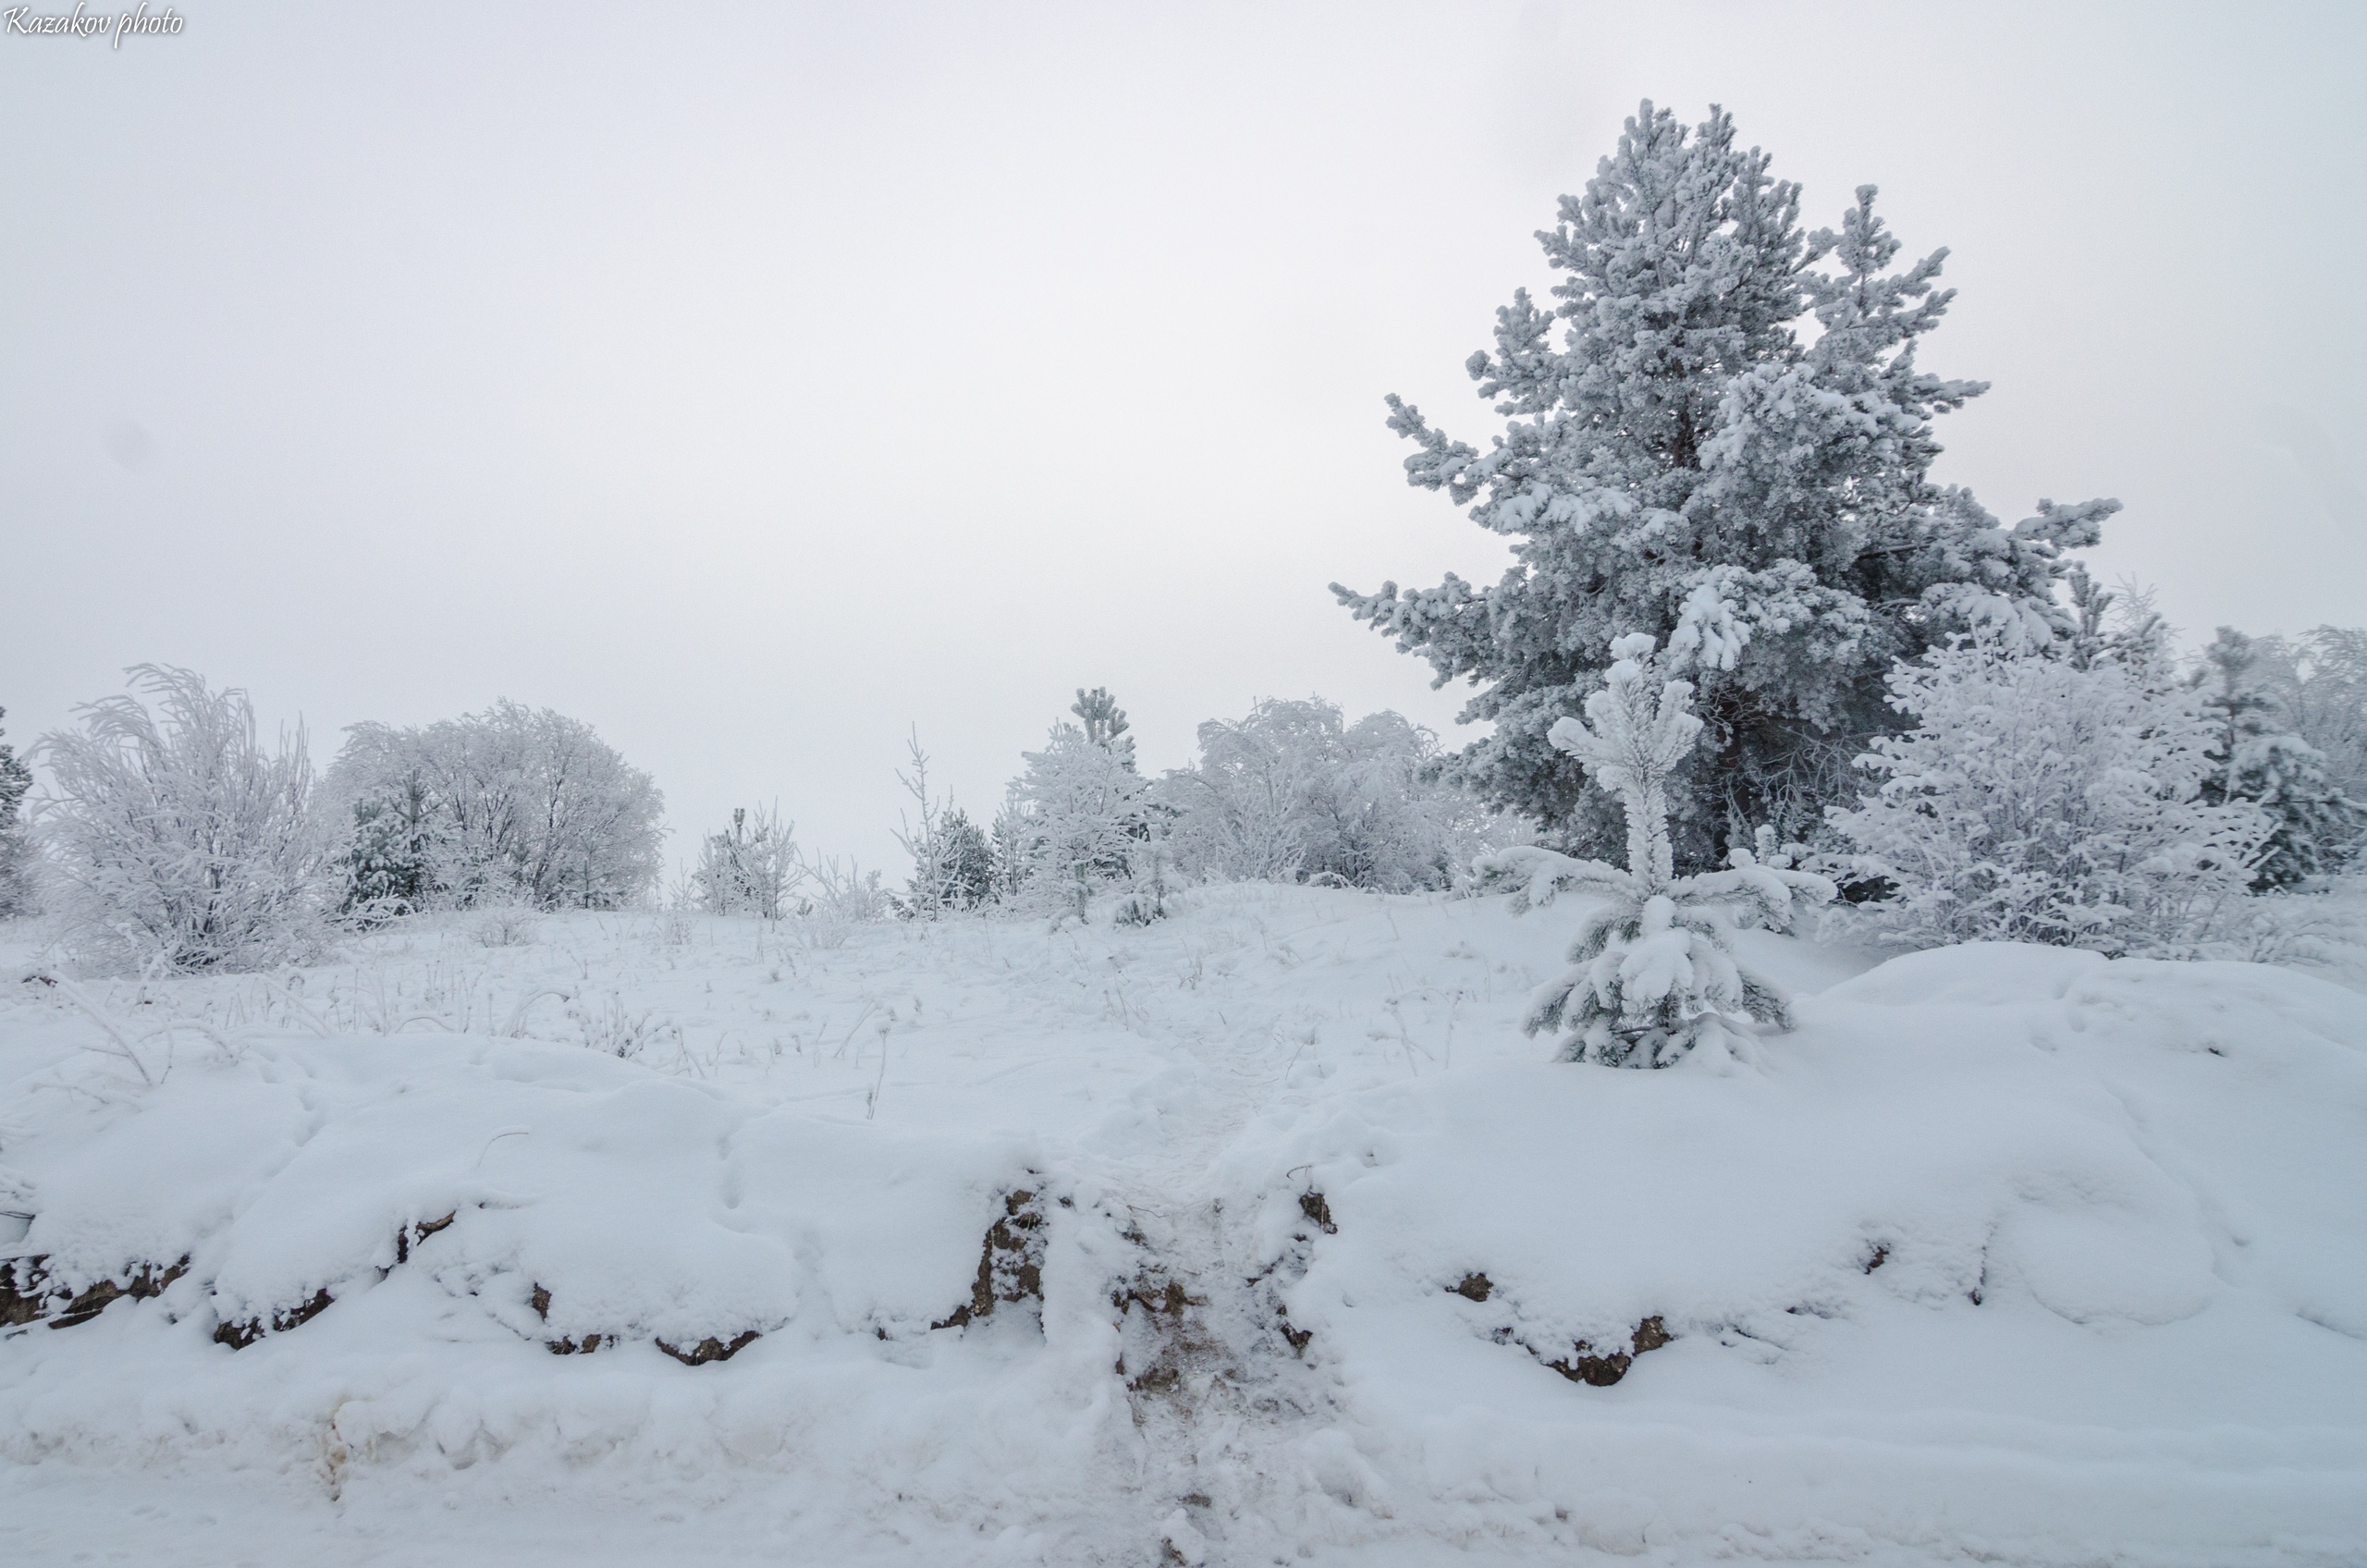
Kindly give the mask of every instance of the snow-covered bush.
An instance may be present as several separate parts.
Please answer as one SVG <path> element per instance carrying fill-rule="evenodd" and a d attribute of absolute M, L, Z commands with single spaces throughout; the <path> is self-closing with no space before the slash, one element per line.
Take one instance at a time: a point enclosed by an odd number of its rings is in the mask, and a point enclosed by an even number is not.
<path fill-rule="evenodd" d="M 471 934 L 479 945 L 492 949 L 532 945 L 539 938 L 541 924 L 534 912 L 525 905 L 480 905 L 471 919 Z"/>
<path fill-rule="evenodd" d="M 1768 154 L 1740 142 L 1723 111 L 1692 130 L 1647 102 L 1580 195 L 1563 197 L 1557 226 L 1539 233 L 1559 303 L 1541 307 L 1523 289 L 1497 315 L 1494 350 L 1473 353 L 1465 368 L 1503 424 L 1486 449 L 1452 438 L 1393 398 L 1390 426 L 1418 447 L 1404 462 L 1411 484 L 1449 494 L 1481 527 L 1508 540 L 1515 562 L 1496 583 L 1476 586 L 1456 576 L 1415 592 L 1332 590 L 1355 617 L 1431 664 L 1439 684 L 1467 678 L 1478 687 L 1463 717 L 1494 725 L 1458 762 L 1485 799 L 1532 818 L 1583 852 L 1606 854 L 1620 834 L 1611 805 L 1550 742 L 1550 729 L 1600 685 L 1609 641 L 1633 631 L 1666 638 L 1671 670 L 1694 676 L 1707 733 L 1701 754 L 1669 783 L 1679 864 L 1710 867 L 1763 824 L 1805 839 L 1825 803 L 1855 794 L 1849 764 L 1871 736 L 1896 731 L 1881 683 L 1889 665 L 1975 623 L 2014 623 L 2051 637 L 2064 619 L 2053 597 L 2062 550 L 2093 543 L 2115 501 L 2052 505 L 2007 529 L 1963 491 L 1932 483 L 1933 421 L 1985 389 L 1920 371 L 1916 346 L 1940 324 L 1954 294 L 1936 287 L 1944 250 L 1904 266 L 1865 186 L 1835 231 L 1803 231 L 1797 186 L 1770 178 Z"/>
<path fill-rule="evenodd" d="M 302 726 L 266 752 L 245 692 L 210 690 L 199 673 L 143 664 L 131 669 L 133 694 L 80 705 L 80 727 L 44 735 L 35 755 L 49 771 L 51 793 L 40 802 L 36 820 L 54 876 L 52 900 L 69 949 L 96 967 L 124 971 L 263 968 L 312 957 L 324 943 L 325 905 L 336 883 L 329 853 L 311 817 L 312 766 Z"/>
<path fill-rule="evenodd" d="M 859 925 L 886 919 L 894 913 L 895 900 L 882 886 L 881 874 L 876 870 L 865 872 L 852 859 L 842 863 L 835 856 L 801 858 L 803 874 L 794 905 L 786 915 L 792 934 L 801 944 L 816 949 L 843 947 Z"/>
<path fill-rule="evenodd" d="M 661 795 L 648 775 L 631 766 L 583 722 L 503 700 L 482 713 L 411 729 L 370 723 L 353 726 L 326 782 L 352 816 L 349 861 L 355 888 L 409 888 L 412 904 L 467 906 L 482 902 L 524 902 L 538 908 L 615 908 L 639 900 L 658 876 Z"/>
<path fill-rule="evenodd" d="M 1909 734 L 1877 741 L 1861 764 L 1883 779 L 1877 791 L 1829 818 L 1858 851 L 1858 873 L 1895 884 L 1889 897 L 1860 906 L 1860 916 L 1881 938 L 1918 948 L 1981 940 L 2042 942 L 2119 953 L 2170 955 L 2188 952 L 2234 913 L 2252 878 L 2272 824 L 2249 802 L 2213 804 L 2202 795 L 2216 729 L 2194 692 L 2140 665 L 2108 656 L 2087 663 L 2021 650 L 1991 637 L 1967 639 L 1891 674 L 1892 703 L 1918 723 Z"/>
<path fill-rule="evenodd" d="M 1660 681 L 1652 637 L 1633 633 L 1613 642 L 1605 689 L 1588 697 L 1585 718 L 1561 718 L 1550 731 L 1553 745 L 1581 761 L 1598 788 L 1617 793 L 1625 817 L 1627 870 L 1531 846 L 1501 851 L 1480 862 L 1483 886 L 1509 887 L 1517 911 L 1550 902 L 1567 887 L 1607 895 L 1608 902 L 1587 916 L 1568 953 L 1572 967 L 1538 992 L 1524 1022 L 1528 1033 L 1559 1030 L 1562 1060 L 1638 1067 L 1669 1067 L 1699 1046 L 1731 1056 L 1750 1038 L 1754 1025 L 1790 1027 L 1790 1008 L 1780 988 L 1735 962 L 1731 933 L 1745 924 L 1789 930 L 1797 900 L 1821 903 L 1835 896 L 1832 883 L 1812 874 L 1761 864 L 1751 850 L 1730 851 L 1731 870 L 1675 878 L 1668 817 L 1668 784 L 1704 729 L 1690 704 L 1692 687 L 1683 680 Z"/>
<path fill-rule="evenodd" d="M 1198 727 L 1199 760 L 1163 778 L 1158 797 L 1174 812 L 1171 840 L 1179 868 L 1194 877 L 1228 880 L 1321 881 L 1396 892 L 1449 887 L 1479 851 L 1527 837 L 1518 824 L 1488 811 L 1462 788 L 1438 778 L 1436 737 L 1393 712 L 1376 712 L 1348 726 L 1339 706 L 1317 698 L 1304 701 L 1263 700 L 1243 720 L 1211 720 Z"/>
<path fill-rule="evenodd" d="M 2253 639 L 2222 626 L 2191 678 L 2214 730 L 2201 793 L 2206 802 L 2253 801 L 2268 816 L 2273 827 L 2251 886 L 2256 892 L 2289 888 L 2342 868 L 2355 856 L 2366 811 L 2348 799 L 2330 778 L 2326 756 L 2292 729 L 2285 703 L 2264 680 L 2263 652 Z"/>
<path fill-rule="evenodd" d="M 708 913 L 754 915 L 769 920 L 779 920 L 790 908 L 792 892 L 805 876 L 793 836 L 794 825 L 781 823 L 777 806 L 754 811 L 735 807 L 730 828 L 705 837 L 700 860 L 691 877 L 691 900 Z"/>
<path fill-rule="evenodd" d="M 25 912 L 31 901 L 31 851 L 20 814 L 20 805 L 31 784 L 31 770 L 8 744 L 0 741 L 0 919 Z M 5 717 L 6 708 L 0 708 L 0 717 Z"/>

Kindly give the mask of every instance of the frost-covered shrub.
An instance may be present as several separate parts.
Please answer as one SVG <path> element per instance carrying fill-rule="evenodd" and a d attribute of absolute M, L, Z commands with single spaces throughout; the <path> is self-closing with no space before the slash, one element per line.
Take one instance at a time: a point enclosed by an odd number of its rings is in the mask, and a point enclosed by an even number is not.
<path fill-rule="evenodd" d="M 895 900 L 881 885 L 881 874 L 877 870 L 865 872 L 854 862 L 825 856 L 800 860 L 804 874 L 795 903 L 787 917 L 793 937 L 804 947 L 833 949 L 845 944 L 859 925 L 886 919 L 894 912 Z"/>
<path fill-rule="evenodd" d="M 472 920 L 471 934 L 481 946 L 497 949 L 532 945 L 539 938 L 540 922 L 533 909 L 521 905 L 480 906 Z"/>
<path fill-rule="evenodd" d="M 1896 731 L 1882 686 L 1889 666 L 1977 623 L 2009 622 L 2051 638 L 2064 624 L 2054 594 L 2064 550 L 2094 543 L 2117 502 L 2040 503 L 2034 514 L 2006 528 L 1963 490 L 1933 483 L 1934 420 L 1986 389 L 1923 371 L 1918 345 L 1942 324 L 1954 292 L 1937 286 L 1945 251 L 1907 261 L 1862 186 L 1835 230 L 1804 231 L 1799 194 L 1717 109 L 1696 129 L 1647 102 L 1539 241 L 1557 279 L 1545 304 L 1521 290 L 1496 315 L 1495 342 L 1464 367 L 1499 423 L 1484 445 L 1453 439 L 1394 398 L 1389 424 L 1416 448 L 1404 463 L 1410 484 L 1444 493 L 1511 548 L 1512 564 L 1497 582 L 1334 593 L 1355 617 L 1430 664 L 1440 684 L 1466 678 L 1478 688 L 1463 717 L 1493 725 L 1457 765 L 1490 803 L 1522 812 L 1584 853 L 1607 854 L 1621 830 L 1610 804 L 1550 741 L 1551 728 L 1600 686 L 1611 639 L 1637 631 L 1666 638 L 1670 670 L 1693 676 L 1707 732 L 1700 754 L 1669 784 L 1679 864 L 1711 867 L 1762 823 L 1804 839 L 1828 802 L 1855 795 L 1849 764 L 1871 736 Z"/>
<path fill-rule="evenodd" d="M 2261 638 L 2258 644 L 2266 681 L 2282 701 L 2299 734 L 2324 756 L 2330 780 L 2350 801 L 2367 802 L 2367 629 L 2323 626 L 2294 638 Z"/>
<path fill-rule="evenodd" d="M 463 907 L 484 902 L 524 902 L 539 908 L 616 908 L 638 900 L 658 876 L 661 795 L 648 775 L 631 766 L 583 722 L 505 700 L 478 714 L 411 729 L 367 722 L 354 727 L 326 781 L 334 797 L 349 802 L 354 825 L 347 853 L 359 888 L 365 875 L 417 888 L 416 902 Z M 382 822 L 400 823 L 390 847 Z"/>
<path fill-rule="evenodd" d="M 1615 640 L 1605 688 L 1588 699 L 1585 719 L 1563 718 L 1551 729 L 1553 745 L 1582 761 L 1596 786 L 1618 795 L 1626 820 L 1627 870 L 1531 846 L 1501 851 L 1479 863 L 1484 886 L 1510 887 L 1516 911 L 1549 902 L 1569 887 L 1607 895 L 1609 901 L 1586 918 L 1567 955 L 1572 966 L 1537 993 L 1523 1023 L 1527 1032 L 1560 1031 L 1562 1060 L 1635 1067 L 1668 1067 L 1699 1046 L 1731 1056 L 1747 1043 L 1755 1025 L 1790 1026 L 1789 1004 L 1778 986 L 1741 966 L 1733 956 L 1731 934 L 1744 924 L 1789 930 L 1797 901 L 1822 903 L 1835 896 L 1832 883 L 1815 875 L 1760 864 L 1752 851 L 1731 851 L 1731 870 L 1676 878 L 1668 818 L 1668 781 L 1694 747 L 1704 725 L 1690 709 L 1691 685 L 1679 680 L 1658 683 L 1653 638 L 1638 633 Z"/>
<path fill-rule="evenodd" d="M 37 751 L 55 791 L 39 805 L 39 829 L 55 874 L 53 902 L 69 949 L 94 966 L 127 971 L 263 968 L 313 956 L 325 938 L 324 909 L 335 885 L 330 855 L 309 814 L 313 777 L 302 726 L 269 752 L 261 744 L 246 692 L 213 690 L 192 670 L 144 665 L 133 668 L 131 687 L 154 704 L 126 694 L 80 705 L 80 728 L 44 735 Z"/>
<path fill-rule="evenodd" d="M 0 919 L 24 912 L 31 903 L 31 851 L 20 814 L 21 803 L 31 784 L 31 770 L 8 744 L 0 741 Z M 6 711 L 0 707 L 0 718 Z"/>
<path fill-rule="evenodd" d="M 1338 705 L 1317 698 L 1304 701 L 1261 700 L 1243 720 L 1212 720 L 1199 726 L 1200 759 L 1161 779 L 1158 797 L 1174 813 L 1171 839 L 1177 865 L 1189 876 L 1227 880 L 1309 880 L 1396 892 L 1448 887 L 1483 849 L 1527 837 L 1518 824 L 1488 811 L 1462 789 L 1439 778 L 1437 738 L 1393 712 L 1376 712 L 1349 726 Z"/>
<path fill-rule="evenodd" d="M 713 914 L 747 914 L 778 921 L 791 908 L 791 895 L 805 876 L 793 836 L 794 825 L 781 823 L 777 807 L 755 810 L 734 808 L 730 827 L 703 839 L 699 864 L 692 873 L 690 896 L 699 909 Z"/>
<path fill-rule="evenodd" d="M 1858 851 L 1858 873 L 1895 884 L 1889 898 L 1861 906 L 1859 915 L 1881 938 L 1918 948 L 1980 940 L 2032 941 L 2122 953 L 2188 953 L 2230 914 L 2250 883 L 2272 825 L 2250 802 L 2213 804 L 2202 795 L 2215 729 L 2194 693 L 2140 664 L 2108 656 L 2087 663 L 2017 650 L 1997 638 L 1969 639 L 1893 671 L 1891 702 L 1918 723 L 1909 734 L 1878 741 L 1861 764 L 1883 779 L 1877 791 L 1829 818 Z"/>

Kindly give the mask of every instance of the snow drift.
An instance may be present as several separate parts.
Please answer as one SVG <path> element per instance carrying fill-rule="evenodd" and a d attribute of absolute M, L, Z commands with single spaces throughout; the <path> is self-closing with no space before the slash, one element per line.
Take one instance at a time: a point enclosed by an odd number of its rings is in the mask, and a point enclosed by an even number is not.
<path fill-rule="evenodd" d="M 0 1454 L 21 1531 L 94 1494 L 240 1474 L 289 1490 L 256 1514 L 325 1549 L 429 1494 L 533 1509 L 578 1562 L 668 1557 L 650 1508 L 695 1503 L 713 1538 L 753 1548 L 760 1513 L 800 1550 L 845 1560 L 1247 1562 L 1638 1554 L 1889 1561 L 2345 1562 L 2367 1549 L 2367 1011 L 2347 989 L 2261 965 L 2147 963 L 2019 945 L 1956 948 L 1883 962 L 1749 932 L 1744 956 L 1796 990 L 1798 1025 L 1753 1065 L 1697 1061 L 1655 1073 L 1542 1062 L 1516 1019 L 1583 907 L 1511 918 L 1499 904 L 1301 889 L 1204 891 L 1162 928 L 1059 934 L 984 920 L 889 929 L 787 963 L 718 921 L 705 949 L 587 917 L 525 949 L 472 951 L 477 986 L 523 996 L 555 971 L 603 975 L 676 1021 L 677 1057 L 626 1060 L 558 1038 L 347 1031 L 334 976 L 312 980 L 313 1028 L 190 1034 L 160 1084 L 138 1087 L 92 1048 L 98 1029 L 36 984 L 1 1013 L 0 1172 L 31 1218 L 5 1256 L 18 1322 L 0 1343 Z M 222 1023 L 231 981 L 170 982 L 150 1002 Z M 451 957 L 388 947 L 371 985 L 400 986 Z M 893 996 L 901 1034 L 865 1060 L 857 1029 Z M 337 1510 L 296 1529 L 302 1493 Z"/>

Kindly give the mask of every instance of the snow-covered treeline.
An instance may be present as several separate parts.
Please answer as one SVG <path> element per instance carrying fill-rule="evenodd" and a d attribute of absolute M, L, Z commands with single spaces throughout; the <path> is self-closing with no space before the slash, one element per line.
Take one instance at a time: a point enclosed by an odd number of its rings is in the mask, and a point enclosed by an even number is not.
<path fill-rule="evenodd" d="M 2101 591 L 2076 560 L 2119 503 L 2045 501 L 2010 528 L 1934 474 L 1934 421 L 1987 388 L 1920 371 L 1917 348 L 1945 318 L 1944 250 L 1907 262 L 1864 186 L 1830 230 L 1803 227 L 1799 193 L 1719 110 L 1693 128 L 1649 102 L 1542 239 L 1554 302 L 1517 293 L 1466 370 L 1503 424 L 1484 453 L 1390 399 L 1414 486 L 1446 492 L 1512 545 L 1515 564 L 1496 584 L 1336 593 L 1355 616 L 1477 691 L 1464 716 L 1491 728 L 1459 753 L 1392 711 L 1354 720 L 1323 699 L 1271 700 L 1199 727 L 1197 759 L 1158 777 L 1140 768 L 1127 718 L 1107 689 L 1081 690 L 987 819 L 935 795 L 915 737 L 901 839 L 914 866 L 902 888 L 801 849 L 777 806 L 702 831 L 674 900 L 715 913 L 849 921 L 993 908 L 1054 919 L 1159 920 L 1178 888 L 1245 878 L 1406 892 L 1460 888 L 1487 853 L 1526 843 L 1600 862 L 1648 825 L 1674 878 L 1781 861 L 1840 880 L 1863 933 L 1909 946 L 2006 938 L 2153 955 L 2216 953 L 2263 919 L 2260 896 L 2318 889 L 2356 863 L 2367 826 L 2367 631 L 2250 638 L 2228 628 L 2189 657 L 2140 595 Z M 355 725 L 315 801 L 300 744 L 265 753 L 239 693 L 214 693 L 187 671 L 147 671 L 161 718 L 125 696 L 89 706 L 83 726 L 44 741 L 55 785 L 38 834 L 69 939 L 95 960 L 191 967 L 263 962 L 318 940 L 318 919 L 481 905 L 617 908 L 649 897 L 659 880 L 661 795 L 582 721 L 509 702 L 422 728 Z M 1655 784 L 1650 825 L 1638 824 L 1595 750 L 1563 744 L 1640 636 L 1700 729 Z M 13 823 L 24 772 L 0 748 L 0 911 L 24 902 L 26 842 Z"/>
<path fill-rule="evenodd" d="M 1320 698 L 1260 701 L 1240 720 L 1212 719 L 1198 726 L 1198 759 L 1154 778 L 1140 771 L 1127 717 L 1106 690 L 1078 691 L 1071 719 L 1053 724 L 1041 749 L 1029 751 L 988 833 L 929 793 L 919 751 L 906 786 L 920 802 L 920 823 L 904 836 L 916 865 L 903 908 L 923 915 L 990 904 L 1062 918 L 1088 918 L 1100 900 L 1120 921 L 1159 919 L 1171 890 L 1194 884 L 1257 880 L 1404 892 L 1456 887 L 1486 850 L 1528 839 L 1529 829 L 1515 817 L 1488 810 L 1458 784 L 1442 778 L 1437 738 L 1392 711 L 1347 722 L 1340 707 Z"/>
<path fill-rule="evenodd" d="M 353 817 L 352 896 L 356 900 L 395 900 L 410 905 L 521 902 L 539 908 L 612 908 L 634 902 L 654 884 L 659 869 L 661 795 L 650 775 L 633 767 L 579 719 L 503 700 L 483 712 L 412 729 L 367 722 L 349 729 L 347 743 L 325 780 L 328 795 Z"/>
<path fill-rule="evenodd" d="M 15 818 L 30 780 L 25 766 L 0 748 L 0 913 L 18 903 L 30 868 L 65 949 L 95 970 L 141 973 L 271 967 L 318 954 L 337 927 L 428 909 L 484 905 L 611 908 L 637 901 L 656 880 L 661 797 L 648 775 L 632 767 L 581 721 L 509 703 L 421 729 L 356 725 L 326 778 L 316 781 L 304 729 L 264 743 L 248 696 L 181 668 L 135 666 L 129 692 L 81 705 L 79 725 L 45 735 L 31 753 L 48 774 L 28 847 Z"/>

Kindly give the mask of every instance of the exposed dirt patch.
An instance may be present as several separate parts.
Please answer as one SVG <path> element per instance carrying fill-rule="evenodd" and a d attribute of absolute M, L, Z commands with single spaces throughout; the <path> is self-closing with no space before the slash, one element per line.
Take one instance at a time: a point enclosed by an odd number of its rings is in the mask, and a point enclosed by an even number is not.
<path fill-rule="evenodd" d="M 554 1354 L 591 1354 L 606 1345 L 612 1346 L 620 1342 L 620 1335 L 594 1333 L 583 1336 L 581 1340 L 566 1337 L 546 1341 L 547 1347 Z M 537 1283 L 532 1289 L 528 1302 L 538 1317 L 547 1321 L 552 1298 L 548 1290 Z"/>
<path fill-rule="evenodd" d="M 45 1256 L 15 1259 L 0 1268 L 0 1327 L 17 1327 L 31 1324 L 47 1314 Z"/>
<path fill-rule="evenodd" d="M 1300 1195 L 1299 1204 L 1303 1213 L 1326 1234 L 1337 1233 L 1337 1227 L 1332 1219 L 1325 1194 L 1318 1191 L 1310 1191 Z"/>
<path fill-rule="evenodd" d="M 1032 1299 L 1041 1303 L 1045 1214 L 1041 1194 L 1024 1189 L 1012 1192 L 1005 1198 L 1006 1214 L 994 1221 L 986 1233 L 971 1299 L 931 1326 L 932 1329 L 962 1327 L 992 1315 L 999 1305 Z"/>
<path fill-rule="evenodd" d="M 1223 1359 L 1223 1349 L 1196 1311 L 1208 1305 L 1205 1296 L 1192 1294 L 1181 1280 L 1154 1263 L 1111 1295 L 1112 1305 L 1119 1311 L 1122 1350 L 1117 1370 L 1135 1394 L 1164 1394 L 1181 1389 L 1189 1371 L 1217 1366 Z"/>
<path fill-rule="evenodd" d="M 325 1287 L 307 1300 L 293 1306 L 275 1311 L 268 1319 L 257 1318 L 239 1321 L 226 1320 L 219 1324 L 213 1337 L 217 1341 L 237 1350 L 254 1343 L 266 1334 L 289 1331 L 316 1317 L 333 1304 L 334 1298 Z"/>
<path fill-rule="evenodd" d="M 1618 1383 L 1629 1370 L 1636 1356 L 1664 1346 L 1673 1340 L 1662 1317 L 1655 1316 L 1643 1319 L 1632 1333 L 1630 1350 L 1599 1353 L 1587 1341 L 1578 1341 L 1567 1356 L 1546 1361 L 1545 1365 L 1574 1381 L 1595 1387 L 1607 1387 Z"/>
<path fill-rule="evenodd" d="M 101 1280 L 71 1296 L 51 1283 L 43 1256 L 18 1259 L 0 1268 L 0 1327 L 18 1327 L 46 1319 L 52 1329 L 73 1327 L 92 1320 L 116 1300 L 154 1297 L 187 1272 L 190 1262 L 186 1256 L 168 1267 L 140 1263 L 115 1279 Z"/>
<path fill-rule="evenodd" d="M 452 1225 L 457 1218 L 457 1210 L 437 1219 L 423 1221 L 405 1227 L 398 1232 L 396 1256 L 398 1265 L 407 1262 L 412 1249 L 421 1242 Z"/>
<path fill-rule="evenodd" d="M 749 1329 L 727 1341 L 710 1337 L 685 1350 L 661 1339 L 654 1341 L 661 1352 L 687 1366 L 697 1366 L 727 1360 L 760 1337 L 758 1330 Z"/>
<path fill-rule="evenodd" d="M 1487 1302 L 1493 1292 L 1493 1283 L 1485 1273 L 1476 1272 L 1466 1275 L 1457 1284 L 1448 1288 L 1451 1292 L 1474 1302 Z"/>

